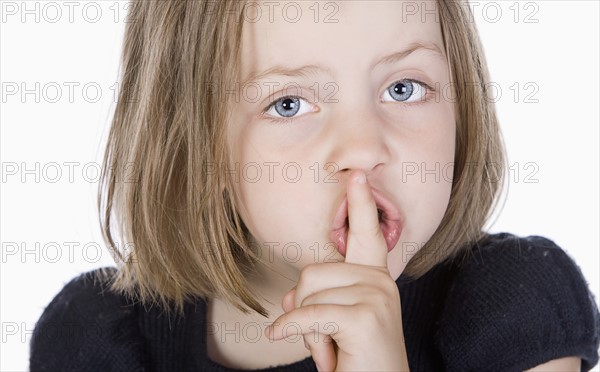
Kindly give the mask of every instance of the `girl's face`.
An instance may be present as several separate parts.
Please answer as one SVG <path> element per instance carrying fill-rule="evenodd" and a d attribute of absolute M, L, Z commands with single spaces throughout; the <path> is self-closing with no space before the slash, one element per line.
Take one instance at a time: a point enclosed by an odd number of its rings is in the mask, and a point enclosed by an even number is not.
<path fill-rule="evenodd" d="M 365 171 L 369 185 L 385 196 L 401 212 L 402 231 L 398 242 L 388 254 L 388 268 L 393 278 L 398 278 L 410 259 L 430 238 L 439 225 L 449 202 L 455 145 L 455 116 L 453 104 L 441 94 L 449 87 L 449 68 L 443 53 L 443 41 L 434 2 L 375 1 L 259 3 L 248 8 L 243 31 L 241 81 L 237 83 L 238 95 L 228 133 L 234 164 L 228 166 L 240 195 L 240 214 L 262 251 L 262 259 L 290 270 L 300 270 L 309 263 L 345 260 L 330 238 L 334 216 L 345 199 L 349 170 L 358 169 Z M 434 242 L 443 249 L 443 242 Z"/>

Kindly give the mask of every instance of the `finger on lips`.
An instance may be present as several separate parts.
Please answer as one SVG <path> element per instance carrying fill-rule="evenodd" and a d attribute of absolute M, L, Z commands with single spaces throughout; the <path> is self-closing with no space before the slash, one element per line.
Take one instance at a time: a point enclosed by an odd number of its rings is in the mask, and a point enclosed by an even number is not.
<path fill-rule="evenodd" d="M 335 264 L 319 264 L 320 274 L 319 281 L 306 284 L 301 281 L 283 297 L 282 306 L 285 312 L 270 326 L 265 329 L 265 335 L 274 341 L 296 335 L 303 335 L 305 345 L 309 350 L 319 370 L 333 370 L 336 365 L 336 347 L 331 336 L 339 332 L 337 322 L 347 324 L 353 320 L 344 318 L 339 306 L 353 306 L 360 297 L 356 294 L 362 287 L 357 285 L 357 278 L 364 278 L 373 273 L 368 270 L 361 270 L 360 265 L 384 267 L 387 271 L 387 245 L 380 226 L 377 207 L 363 171 L 356 171 L 350 175 L 347 187 L 348 215 L 348 234 L 347 249 L 343 267 Z M 355 264 L 359 266 L 348 276 L 348 264 Z M 324 265 L 331 265 L 332 270 L 326 270 Z M 327 322 L 326 319 L 336 319 L 336 322 Z M 293 327 L 288 326 L 288 322 L 293 322 Z"/>
<path fill-rule="evenodd" d="M 345 262 L 373 266 L 387 267 L 387 244 L 381 229 L 378 214 L 377 207 L 365 174 L 359 170 L 354 172 L 350 175 L 347 188 L 349 229 L 346 255 Z"/>

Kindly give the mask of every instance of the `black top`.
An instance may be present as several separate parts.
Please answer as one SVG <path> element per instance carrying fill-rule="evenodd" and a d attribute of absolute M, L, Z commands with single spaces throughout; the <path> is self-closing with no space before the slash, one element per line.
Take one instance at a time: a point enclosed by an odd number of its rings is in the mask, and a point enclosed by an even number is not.
<path fill-rule="evenodd" d="M 553 359 L 570 356 L 581 357 L 583 371 L 588 371 L 599 361 L 600 315 L 594 299 L 579 268 L 565 252 L 548 239 L 535 236 L 523 238 L 504 233 L 491 235 L 483 242 L 472 247 L 470 256 L 462 263 L 447 261 L 440 263 L 419 279 L 411 282 L 401 275 L 397 281 L 400 293 L 407 353 L 411 371 L 522 371 Z M 101 290 L 107 286 L 93 279 L 95 270 L 80 275 L 69 282 L 47 306 L 35 327 L 30 346 L 30 371 L 39 371 L 232 371 L 208 359 L 206 349 L 206 304 L 204 300 L 186 303 L 183 318 L 173 313 L 169 318 L 156 307 L 147 309 L 118 295 Z M 309 357 L 296 363 L 262 371 L 317 371 L 313 359 Z"/>

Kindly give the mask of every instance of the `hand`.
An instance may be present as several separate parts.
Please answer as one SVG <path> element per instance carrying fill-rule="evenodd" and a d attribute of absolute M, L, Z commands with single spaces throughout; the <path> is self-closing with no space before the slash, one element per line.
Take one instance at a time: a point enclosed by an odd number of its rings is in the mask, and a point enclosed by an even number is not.
<path fill-rule="evenodd" d="M 266 336 L 275 340 L 302 334 L 319 371 L 342 370 L 380 370 L 409 371 L 403 334 L 400 296 L 395 282 L 387 268 L 387 245 L 380 228 L 376 206 L 368 184 L 354 181 L 359 176 L 365 177 L 363 172 L 356 172 L 349 177 L 348 199 L 349 228 L 345 263 L 321 263 L 308 265 L 301 271 L 298 283 L 283 299 L 283 309 L 287 312 L 278 318 L 265 331 Z"/>

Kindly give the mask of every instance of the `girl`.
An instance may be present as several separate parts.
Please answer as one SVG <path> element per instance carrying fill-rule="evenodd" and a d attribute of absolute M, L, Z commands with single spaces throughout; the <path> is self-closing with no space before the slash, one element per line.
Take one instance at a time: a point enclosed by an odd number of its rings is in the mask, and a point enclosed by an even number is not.
<path fill-rule="evenodd" d="M 577 264 L 547 238 L 483 233 L 482 228 L 497 202 L 503 180 L 505 158 L 490 92 L 484 56 L 466 4 L 452 1 L 245 2 L 244 1 L 150 1 L 133 3 L 124 45 L 122 87 L 106 152 L 99 205 L 105 212 L 101 220 L 106 240 L 120 258 L 118 269 L 106 268 L 75 277 L 48 306 L 37 325 L 31 344 L 31 370 L 229 370 L 233 369 L 374 371 L 485 370 L 590 370 L 598 361 L 600 315 Z M 75 333 L 48 336 L 47 328 L 70 324 Z M 121 244 L 110 226 L 114 218 L 120 228 Z"/>

